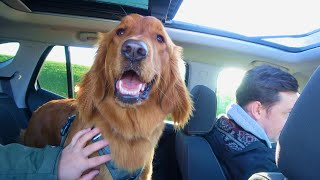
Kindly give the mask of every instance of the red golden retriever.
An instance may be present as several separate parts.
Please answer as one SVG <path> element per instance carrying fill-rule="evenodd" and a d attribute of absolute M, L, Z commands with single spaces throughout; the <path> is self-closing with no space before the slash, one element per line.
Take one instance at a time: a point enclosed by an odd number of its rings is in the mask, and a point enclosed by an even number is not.
<path fill-rule="evenodd" d="M 140 179 L 150 179 L 152 171 L 152 161 L 155 148 L 164 128 L 164 118 L 170 113 L 177 128 L 184 127 L 192 112 L 192 101 L 183 80 L 178 65 L 182 63 L 181 48 L 175 45 L 169 37 L 160 21 L 153 17 L 145 17 L 135 14 L 124 17 L 119 25 L 114 30 L 101 35 L 95 61 L 89 72 L 85 75 L 79 86 L 79 91 L 76 99 L 55 100 L 47 103 L 34 112 L 24 136 L 25 145 L 31 146 L 42 147 L 47 144 L 59 145 L 61 137 L 59 133 L 61 128 L 69 116 L 76 113 L 76 118 L 72 125 L 65 145 L 69 143 L 76 132 L 82 129 L 94 126 L 100 129 L 104 138 L 109 140 L 112 159 L 117 166 L 131 171 L 144 166 Z M 100 178 L 112 179 L 106 167 L 101 165 Z"/>

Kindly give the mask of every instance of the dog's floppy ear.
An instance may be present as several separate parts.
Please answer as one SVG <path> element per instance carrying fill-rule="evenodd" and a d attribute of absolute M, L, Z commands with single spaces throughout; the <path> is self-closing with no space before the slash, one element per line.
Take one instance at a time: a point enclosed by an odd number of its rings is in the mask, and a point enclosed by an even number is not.
<path fill-rule="evenodd" d="M 184 64 L 182 59 L 182 48 L 178 46 L 174 46 L 173 51 L 170 56 L 170 71 L 164 79 L 168 79 L 167 83 L 167 89 L 164 90 L 164 94 L 162 97 L 161 104 L 162 110 L 166 113 L 171 113 L 176 128 L 182 128 L 188 121 L 192 113 L 193 109 L 193 104 L 188 90 L 182 78 L 181 73 L 179 69 L 179 64 Z"/>
<path fill-rule="evenodd" d="M 96 105 L 103 100 L 105 96 L 108 92 L 107 87 L 108 81 L 106 76 L 105 63 L 107 55 L 107 51 L 110 40 L 109 33 L 100 33 L 99 36 L 99 43 L 98 41 L 99 46 L 96 55 L 95 60 L 89 72 L 85 74 L 79 86 L 79 90 L 77 94 L 78 108 L 81 113 L 80 115 L 86 118 L 90 118 L 95 109 L 95 105 Z"/>

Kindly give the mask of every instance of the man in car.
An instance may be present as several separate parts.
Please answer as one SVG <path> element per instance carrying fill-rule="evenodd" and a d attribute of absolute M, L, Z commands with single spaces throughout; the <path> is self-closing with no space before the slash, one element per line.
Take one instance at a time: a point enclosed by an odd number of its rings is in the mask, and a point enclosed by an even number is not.
<path fill-rule="evenodd" d="M 272 143 L 277 142 L 281 131 L 298 97 L 298 85 L 297 81 L 291 74 L 274 67 L 266 65 L 262 65 L 247 71 L 241 83 L 236 92 L 236 104 L 232 104 L 227 112 L 227 116 L 221 116 L 217 121 L 215 127 L 207 137 L 217 156 L 228 179 L 247 179 L 253 174 L 259 172 L 277 172 L 278 170 L 275 161 L 275 151 L 272 147 Z"/>
<path fill-rule="evenodd" d="M 100 130 L 96 128 L 92 129 L 88 128 L 80 131 L 74 135 L 70 144 L 63 149 L 59 147 L 46 146 L 45 148 L 32 148 L 20 145 L 21 144 L 11 144 L 4 146 L 0 145 L 0 179 L 58 179 L 62 180 L 69 179 L 77 179 L 86 180 L 93 179 L 100 171 L 91 169 L 105 163 L 111 159 L 110 155 L 106 155 L 88 158 L 89 155 L 108 145 L 108 141 L 104 140 L 87 145 L 87 142 L 91 140 L 96 135 L 100 133 Z"/>

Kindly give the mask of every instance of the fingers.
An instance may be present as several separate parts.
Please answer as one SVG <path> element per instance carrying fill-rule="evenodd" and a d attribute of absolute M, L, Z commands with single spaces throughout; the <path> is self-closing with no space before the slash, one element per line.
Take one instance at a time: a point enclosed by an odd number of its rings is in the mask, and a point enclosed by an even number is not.
<path fill-rule="evenodd" d="M 93 143 L 87 146 L 83 149 L 83 152 L 85 156 L 88 156 L 97 151 L 100 149 L 101 149 L 109 144 L 109 142 L 105 140 L 100 140 L 100 141 Z"/>
<path fill-rule="evenodd" d="M 78 132 L 74 135 L 70 144 L 73 145 L 75 145 L 77 141 L 78 141 L 80 137 L 90 131 L 90 128 L 86 128 L 88 129 L 84 129 Z"/>
<path fill-rule="evenodd" d="M 93 168 L 102 164 L 106 163 L 107 161 L 111 160 L 111 156 L 108 154 L 106 155 L 93 157 L 93 158 L 88 159 L 88 165 L 89 167 L 87 168 Z"/>
<path fill-rule="evenodd" d="M 90 140 L 96 135 L 101 132 L 100 131 L 98 128 L 95 128 L 90 131 L 86 133 L 82 136 L 79 139 L 76 143 L 75 145 L 77 148 L 81 148 L 85 147 L 85 146 L 89 140 Z"/>
<path fill-rule="evenodd" d="M 99 174 L 99 170 L 93 170 L 88 173 L 82 176 L 79 180 L 91 180 L 96 176 Z"/>

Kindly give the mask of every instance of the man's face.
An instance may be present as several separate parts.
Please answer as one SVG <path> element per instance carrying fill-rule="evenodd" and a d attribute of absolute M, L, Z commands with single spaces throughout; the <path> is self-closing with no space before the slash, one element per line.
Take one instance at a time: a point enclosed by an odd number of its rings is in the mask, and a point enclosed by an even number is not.
<path fill-rule="evenodd" d="M 260 123 L 266 132 L 271 142 L 275 142 L 279 140 L 279 136 L 290 113 L 295 103 L 298 98 L 299 94 L 295 92 L 280 92 L 279 94 L 280 100 L 274 104 L 268 109 L 264 108 L 261 115 L 261 119 Z"/>

